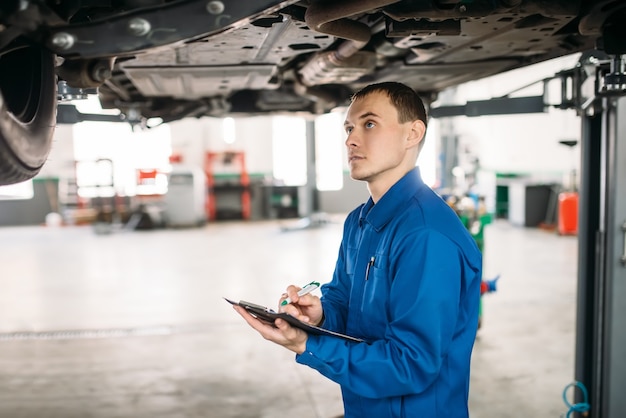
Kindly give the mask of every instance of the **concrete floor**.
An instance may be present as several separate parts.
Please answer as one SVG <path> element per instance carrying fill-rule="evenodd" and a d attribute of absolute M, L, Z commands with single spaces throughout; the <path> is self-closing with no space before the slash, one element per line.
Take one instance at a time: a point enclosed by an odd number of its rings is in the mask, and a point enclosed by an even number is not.
<path fill-rule="evenodd" d="M 331 277 L 341 233 L 342 216 L 321 228 L 281 233 L 281 221 L 219 223 L 196 229 L 95 234 L 91 227 L 1 227 L 0 232 L 0 418 L 175 417 L 255 418 L 283 416 L 306 418 L 330 418 L 343 414 L 339 387 L 312 370 L 296 364 L 291 353 L 259 338 L 221 297 L 247 300 L 272 306 L 289 283 L 303 284 L 313 280 L 327 281 Z M 575 318 L 577 238 L 540 230 L 510 226 L 506 221 L 497 221 L 485 228 L 485 278 L 501 274 L 498 292 L 484 296 L 483 324 L 474 348 L 470 401 L 471 418 L 559 417 L 567 411 L 562 399 L 562 390 L 573 379 Z"/>

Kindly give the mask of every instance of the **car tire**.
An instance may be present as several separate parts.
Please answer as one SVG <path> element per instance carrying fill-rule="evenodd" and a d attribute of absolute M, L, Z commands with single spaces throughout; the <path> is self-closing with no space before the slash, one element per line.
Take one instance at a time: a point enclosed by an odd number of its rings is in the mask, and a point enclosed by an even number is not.
<path fill-rule="evenodd" d="M 55 56 L 50 52 L 37 46 L 23 45 L 1 53 L 0 58 L 0 185 L 12 184 L 27 180 L 38 174 L 47 159 L 52 143 L 52 138 L 56 123 L 57 97 L 57 87 L 55 69 Z"/>

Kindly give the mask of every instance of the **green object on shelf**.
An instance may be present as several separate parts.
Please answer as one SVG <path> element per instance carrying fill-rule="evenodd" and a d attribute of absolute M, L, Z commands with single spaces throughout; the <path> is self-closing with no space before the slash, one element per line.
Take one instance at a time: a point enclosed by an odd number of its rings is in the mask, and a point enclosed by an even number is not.
<path fill-rule="evenodd" d="M 492 222 L 492 215 L 487 213 L 488 214 L 483 214 L 477 217 L 472 215 L 465 214 L 461 213 L 459 216 L 462 222 L 476 242 L 481 252 L 483 251 L 484 245 L 484 227 Z"/>
<path fill-rule="evenodd" d="M 492 222 L 493 218 L 492 214 L 486 213 L 476 217 L 474 214 L 462 213 L 458 216 L 474 239 L 480 251 L 483 252 L 484 246 L 484 227 Z M 478 324 L 479 329 L 481 327 L 483 311 L 482 294 L 479 299 Z"/>

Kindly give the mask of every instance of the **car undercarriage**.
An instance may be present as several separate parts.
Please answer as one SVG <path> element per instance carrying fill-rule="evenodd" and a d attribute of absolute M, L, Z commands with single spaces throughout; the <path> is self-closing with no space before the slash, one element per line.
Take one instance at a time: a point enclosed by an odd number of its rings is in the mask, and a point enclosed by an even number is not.
<path fill-rule="evenodd" d="M 45 162 L 50 146 L 58 103 L 96 92 L 104 109 L 119 109 L 124 120 L 140 124 L 153 117 L 168 122 L 190 117 L 215 117 L 283 113 L 322 114 L 347 103 L 352 93 L 371 82 L 402 81 L 419 91 L 428 103 L 435 99 L 439 91 L 462 83 L 569 54 L 596 49 L 616 57 L 626 52 L 626 4 L 616 0 L 368 0 L 324 1 L 160 0 L 9 0 L 0 4 L 0 184 L 10 184 L 33 177 Z"/>

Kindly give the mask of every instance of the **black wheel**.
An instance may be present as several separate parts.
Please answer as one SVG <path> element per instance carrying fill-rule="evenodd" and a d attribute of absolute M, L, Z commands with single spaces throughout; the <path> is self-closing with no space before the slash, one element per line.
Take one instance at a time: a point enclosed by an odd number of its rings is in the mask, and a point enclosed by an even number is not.
<path fill-rule="evenodd" d="M 57 99 L 56 94 L 55 56 L 48 51 L 36 46 L 24 45 L 10 49 L 0 55 L 0 185 L 17 183 L 34 177 L 41 169 L 50 151 L 56 120 Z"/>

